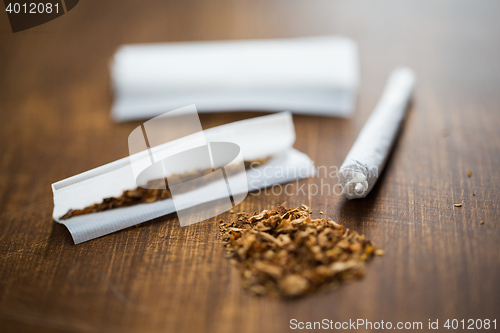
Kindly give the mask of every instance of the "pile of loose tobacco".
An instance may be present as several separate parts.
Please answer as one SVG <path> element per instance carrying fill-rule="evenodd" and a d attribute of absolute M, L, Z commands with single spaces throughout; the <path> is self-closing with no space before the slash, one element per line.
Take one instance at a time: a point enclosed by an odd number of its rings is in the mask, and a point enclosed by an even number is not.
<path fill-rule="evenodd" d="M 345 228 L 330 219 L 310 219 L 311 210 L 303 205 L 289 210 L 280 205 L 274 210 L 264 210 L 259 214 L 255 213 L 251 216 L 245 213 L 239 213 L 237 221 L 225 223 L 221 220 L 220 227 L 229 257 L 233 258 L 241 273 L 243 286 L 253 294 L 284 298 L 297 297 L 321 290 L 334 288 L 342 281 L 360 278 L 364 275 L 366 262 L 376 255 L 382 255 L 384 251 L 375 249 L 374 244 L 358 233 Z"/>

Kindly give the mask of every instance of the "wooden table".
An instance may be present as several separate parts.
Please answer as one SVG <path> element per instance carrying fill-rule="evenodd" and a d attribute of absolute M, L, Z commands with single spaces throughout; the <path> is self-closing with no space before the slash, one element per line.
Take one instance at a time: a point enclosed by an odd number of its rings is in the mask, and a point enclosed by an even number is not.
<path fill-rule="evenodd" d="M 85 0 L 67 14 L 44 25 L 13 35 L 4 13 L 0 18 L 0 331 L 205 332 L 282 332 L 290 330 L 290 320 L 306 321 L 363 319 L 375 322 L 421 322 L 426 330 L 429 319 L 443 325 L 446 319 L 500 319 L 500 191 L 500 19 L 500 3 L 487 1 L 385 1 L 381 2 L 265 1 L 109 1 Z M 127 136 L 140 122 L 117 124 L 110 120 L 109 60 L 116 48 L 123 43 L 306 36 L 338 33 L 355 39 L 360 46 L 361 84 L 356 114 L 350 119 L 294 116 L 298 139 L 294 147 L 308 154 L 319 166 L 339 166 L 380 95 L 389 72 L 399 64 L 409 65 L 418 75 L 418 84 L 406 124 L 384 173 L 373 192 L 366 199 L 348 202 L 338 195 L 250 195 L 237 210 L 251 211 L 265 209 L 287 200 L 289 206 L 304 203 L 352 229 L 363 233 L 387 251 L 385 257 L 377 258 L 368 266 L 366 278 L 342 286 L 339 290 L 294 301 L 284 302 L 253 297 L 242 291 L 237 270 L 226 261 L 216 218 L 181 229 L 175 214 L 75 246 L 64 226 L 52 222 L 52 183 L 128 155 Z M 205 128 L 262 114 L 253 112 L 202 114 L 202 123 Z M 335 185 L 337 180 L 318 176 L 299 183 Z M 233 216 L 227 213 L 220 217 L 228 220 Z"/>

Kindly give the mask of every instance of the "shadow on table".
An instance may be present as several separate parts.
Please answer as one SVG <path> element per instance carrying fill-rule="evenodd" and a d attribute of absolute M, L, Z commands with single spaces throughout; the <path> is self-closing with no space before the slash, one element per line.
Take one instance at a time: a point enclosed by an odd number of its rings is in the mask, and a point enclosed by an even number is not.
<path fill-rule="evenodd" d="M 102 242 L 103 237 L 108 237 L 109 241 L 116 241 L 122 237 L 121 235 L 132 230 L 143 228 L 143 230 L 148 230 L 144 233 L 150 236 L 154 236 L 159 231 L 154 228 L 150 228 L 149 226 L 159 224 L 169 224 L 178 225 L 178 221 L 176 213 L 171 213 L 142 223 L 140 224 L 116 231 L 106 235 L 81 243 L 82 244 L 90 243 L 97 240 L 97 241 Z M 52 227 L 47 243 L 56 246 L 66 245 L 75 246 L 73 239 L 68 229 L 62 224 L 52 221 Z M 107 242 L 108 240 L 103 241 Z"/>

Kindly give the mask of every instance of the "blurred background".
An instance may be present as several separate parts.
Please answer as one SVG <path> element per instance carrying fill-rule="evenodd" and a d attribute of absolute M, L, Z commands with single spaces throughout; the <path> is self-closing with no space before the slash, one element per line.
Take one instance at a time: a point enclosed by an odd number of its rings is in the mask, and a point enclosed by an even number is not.
<path fill-rule="evenodd" d="M 88 331 L 153 331 L 159 329 L 220 332 L 287 331 L 290 318 L 305 320 L 364 318 L 372 320 L 407 320 L 491 318 L 499 314 L 500 230 L 496 223 L 500 214 L 499 175 L 500 151 L 500 1 L 397 1 L 244 0 L 120 1 L 83 0 L 68 13 L 46 24 L 13 34 L 6 15 L 0 13 L 0 245 L 0 315 L 6 327 L 17 332 L 19 322 L 34 328 Z M 50 184 L 128 155 L 127 136 L 142 122 L 113 123 L 109 115 L 113 99 L 109 73 L 110 59 L 121 44 L 136 43 L 298 37 L 333 34 L 349 37 L 358 43 L 360 60 L 360 85 L 356 110 L 350 119 L 294 115 L 297 137 L 295 147 L 309 155 L 319 165 L 340 165 L 380 96 L 390 71 L 400 64 L 411 67 L 417 75 L 417 87 L 404 129 L 381 180 L 367 199 L 353 204 L 338 196 L 248 197 L 241 209 L 260 210 L 285 201 L 290 205 L 305 203 L 381 244 L 388 255 L 370 265 L 367 278 L 331 294 L 312 297 L 295 303 L 280 303 L 252 298 L 242 292 L 238 277 L 224 258 L 215 221 L 203 222 L 189 228 L 180 228 L 172 215 L 136 229 L 125 230 L 75 247 L 65 228 L 52 222 L 52 196 Z M 251 111 L 201 114 L 202 125 L 206 128 L 266 113 Z M 464 202 L 462 209 L 453 209 L 453 203 Z"/>
<path fill-rule="evenodd" d="M 11 32 L 6 15 L 0 15 L 0 116 L 17 134 L 17 143 L 22 144 L 23 131 L 29 131 L 33 137 L 38 137 L 39 132 L 47 133 L 40 145 L 65 149 L 60 140 L 83 140 L 79 154 L 84 154 L 97 143 L 111 154 L 103 163 L 126 155 L 126 145 L 122 135 L 135 125 L 112 125 L 109 116 L 112 100 L 109 78 L 109 62 L 116 49 L 124 43 L 137 43 L 291 37 L 336 34 L 354 39 L 359 44 L 361 83 L 358 106 L 352 125 L 357 128 L 362 124 L 378 99 L 388 74 L 396 66 L 402 64 L 413 68 L 417 74 L 419 83 L 417 95 L 426 96 L 417 103 L 429 103 L 439 111 L 433 120 L 441 127 L 449 127 L 453 117 L 461 117 L 460 108 L 465 107 L 463 97 L 471 94 L 484 104 L 495 98 L 500 77 L 500 59 L 498 15 L 500 11 L 500 4 L 490 1 L 471 2 L 467 1 L 383 1 L 374 3 L 366 1 L 148 1 L 138 3 L 134 1 L 96 1 L 86 0 L 79 3 L 76 9 L 51 22 L 16 34 Z M 26 121 L 35 123 L 39 117 L 52 121 L 39 122 L 37 126 L 26 128 Z M 72 126 L 72 135 L 64 136 L 62 128 Z M 87 126 L 85 139 L 80 134 L 85 130 L 76 125 Z M 352 141 L 352 137 L 344 135 L 338 139 Z M 481 114 L 486 109 L 471 105 Z M 82 171 L 97 165 L 82 165 Z M 118 135 L 109 135 L 102 127 Z M 24 144 L 36 144 L 34 139 Z M 53 159 L 56 149 L 51 149 Z M 113 136 L 117 142 L 109 142 Z M 112 154 L 116 148 L 120 153 Z"/>

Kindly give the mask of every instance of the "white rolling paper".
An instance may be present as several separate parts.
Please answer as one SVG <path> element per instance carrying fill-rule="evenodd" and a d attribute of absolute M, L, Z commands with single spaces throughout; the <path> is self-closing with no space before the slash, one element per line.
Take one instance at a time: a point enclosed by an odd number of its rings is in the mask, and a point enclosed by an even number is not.
<path fill-rule="evenodd" d="M 397 68 L 391 74 L 381 98 L 360 133 L 339 171 L 339 182 L 342 187 L 344 195 L 349 199 L 363 198 L 371 191 L 384 167 L 405 116 L 407 107 L 415 81 L 415 76 L 412 70 L 408 68 Z"/>
<path fill-rule="evenodd" d="M 79 209 L 102 201 L 105 197 L 118 196 L 124 191 L 137 188 L 131 165 L 131 159 L 127 157 L 52 184 L 54 199 L 53 217 L 55 221 L 64 224 L 70 232 L 76 244 L 114 232 L 173 212 L 175 208 L 172 199 L 112 209 L 106 211 L 77 216 L 64 220 L 59 219 L 70 209 Z M 245 160 L 259 159 L 271 156 L 270 160 L 262 166 L 250 169 L 246 172 L 249 191 L 314 175 L 313 163 L 308 156 L 292 148 L 295 138 L 295 133 L 292 118 L 288 111 L 276 114 L 254 118 L 212 128 L 204 131 L 207 141 L 212 142 L 222 141 L 237 143 Z M 186 194 L 196 202 L 211 202 L 220 198 L 206 196 L 207 191 L 212 184 L 208 184 L 203 188 L 198 188 Z M 184 145 L 191 138 L 185 137 L 153 148 L 157 150 L 175 150 Z M 262 168 L 268 168 L 263 173 Z"/>
<path fill-rule="evenodd" d="M 358 47 L 351 39 L 334 36 L 283 39 L 200 42 L 125 45 L 118 49 L 111 64 L 111 76 L 115 97 L 111 116 L 117 121 L 150 118 L 185 105 L 196 104 L 199 112 L 240 110 L 289 111 L 297 113 L 333 116 L 349 116 L 354 108 L 358 84 Z"/>

